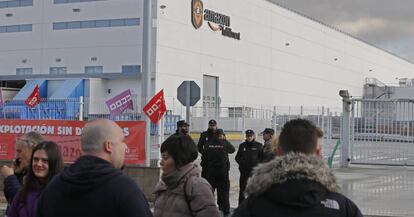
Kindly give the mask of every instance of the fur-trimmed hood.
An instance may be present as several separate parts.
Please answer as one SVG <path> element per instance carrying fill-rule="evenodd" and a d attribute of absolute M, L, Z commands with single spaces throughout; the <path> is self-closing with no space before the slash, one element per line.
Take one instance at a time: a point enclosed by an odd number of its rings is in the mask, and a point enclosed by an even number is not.
<path fill-rule="evenodd" d="M 333 173 L 323 161 L 315 155 L 307 155 L 299 153 L 290 153 L 285 155 L 277 157 L 271 161 L 260 165 L 255 168 L 252 176 L 249 180 L 245 193 L 249 196 L 256 196 L 261 194 L 278 184 L 287 184 L 287 182 L 298 180 L 310 181 L 314 183 L 318 183 L 323 188 L 331 192 L 339 193 L 340 190 Z"/>

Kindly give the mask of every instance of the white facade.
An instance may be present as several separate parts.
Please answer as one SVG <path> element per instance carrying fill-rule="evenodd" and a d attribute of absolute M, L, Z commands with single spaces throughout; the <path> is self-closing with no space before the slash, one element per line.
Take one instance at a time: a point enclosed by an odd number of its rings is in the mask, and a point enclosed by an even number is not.
<path fill-rule="evenodd" d="M 202 96 L 207 87 L 203 87 L 203 75 L 218 77 L 217 95 L 221 98 L 221 106 L 271 106 L 275 105 L 340 107 L 341 103 L 338 93 L 340 89 L 348 89 L 353 96 L 361 96 L 365 77 L 374 77 L 385 83 L 394 82 L 396 77 L 413 77 L 414 67 L 412 63 L 360 41 L 333 29 L 264 0 L 203 0 L 204 8 L 230 17 L 232 31 L 240 33 L 240 40 L 222 36 L 220 31 L 212 31 L 205 20 L 199 29 L 195 29 L 191 21 L 191 0 L 153 0 L 154 6 L 153 22 L 154 34 L 153 70 L 155 77 L 154 92 L 163 89 L 166 95 L 167 106 L 174 110 L 180 109 L 175 90 L 183 80 L 194 80 L 201 88 Z M 136 94 L 141 94 L 141 78 L 124 80 L 121 75 L 122 65 L 142 65 L 143 23 L 143 0 L 111 0 L 58 4 L 54 4 L 53 0 L 34 0 L 33 6 L 6 8 L 0 8 L 0 26 L 32 24 L 32 31 L 8 33 L 0 33 L 0 80 L 10 80 L 23 78 L 16 75 L 16 68 L 32 68 L 33 75 L 23 76 L 27 78 L 40 74 L 49 74 L 50 67 L 67 67 L 66 74 L 83 74 L 86 66 L 102 66 L 104 73 L 120 73 L 120 78 L 104 79 L 91 82 L 89 92 L 92 97 L 108 98 L 128 88 Z M 139 18 L 139 25 L 98 28 L 81 28 L 58 30 L 53 29 L 53 23 L 62 22 L 128 19 Z M 203 99 L 196 105 L 203 106 Z"/>
<path fill-rule="evenodd" d="M 67 67 L 67 73 L 84 73 L 84 66 L 103 66 L 103 72 L 121 72 L 122 65 L 141 65 L 142 31 L 142 25 L 136 26 L 127 26 L 104 28 L 96 28 L 53 30 L 53 22 L 60 22 L 116 19 L 125 18 L 142 18 L 142 0 L 131 0 L 97 1 L 60 4 L 54 4 L 52 0 L 34 0 L 33 6 L 25 7 L 0 8 L 0 26 L 27 24 L 32 24 L 32 32 L 0 33 L 0 58 L 1 74 L 16 74 L 16 68 L 33 68 L 33 74 L 49 74 L 49 67 Z M 5 18 L 7 13 L 13 14 L 13 17 Z M 80 12 L 74 12 L 77 8 Z"/>
<path fill-rule="evenodd" d="M 190 13 L 191 1 L 172 2 L 165 0 L 159 0 L 157 4 L 167 6 L 158 12 L 157 65 L 157 89 L 164 88 L 166 93 L 174 93 L 175 87 L 179 85 L 183 79 L 192 79 L 202 84 L 203 74 L 219 77 L 222 106 L 245 105 L 249 106 L 262 105 L 266 106 L 277 105 L 310 106 L 314 105 L 339 106 L 341 102 L 338 93 L 340 89 L 348 89 L 353 96 L 361 96 L 365 77 L 375 77 L 383 82 L 395 82 L 396 77 L 413 77 L 414 68 L 413 64 L 319 23 L 263 0 L 204 0 L 204 7 L 231 17 L 231 26 L 234 31 L 241 33 L 241 41 L 225 37 L 209 28 L 206 21 L 198 30 L 192 26 Z"/>

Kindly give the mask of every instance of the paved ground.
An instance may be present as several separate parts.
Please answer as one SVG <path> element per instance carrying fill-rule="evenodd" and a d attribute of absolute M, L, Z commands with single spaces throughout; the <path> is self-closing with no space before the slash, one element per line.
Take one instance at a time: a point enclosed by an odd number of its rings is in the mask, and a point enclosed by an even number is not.
<path fill-rule="evenodd" d="M 398 217 L 410 217 L 414 216 L 414 167 L 396 167 L 374 166 L 361 166 L 351 165 L 351 167 L 346 169 L 334 169 L 343 193 L 353 200 L 360 208 L 365 216 Z M 230 177 L 231 177 L 231 190 L 230 194 L 232 207 L 237 207 L 238 195 L 238 173 L 236 165 L 233 159 Z M 0 217 L 3 216 L 4 207 L 0 206 Z M 234 159 L 234 154 L 229 158 Z"/>
<path fill-rule="evenodd" d="M 383 166 L 352 165 L 348 169 L 333 169 L 344 194 L 353 200 L 366 216 L 407 216 L 414 217 L 414 167 L 392 166 Z M 229 155 L 231 163 L 230 176 L 231 187 L 230 194 L 230 199 L 231 207 L 237 207 L 238 204 L 239 176 L 238 166 L 234 159 L 236 153 Z M 235 143 L 236 149 L 238 144 Z"/>
<path fill-rule="evenodd" d="M 362 211 L 365 216 L 398 217 L 414 217 L 414 167 L 392 166 L 378 166 L 356 165 L 352 165 L 348 169 L 333 169 L 344 194 L 353 200 Z M 238 166 L 234 159 L 235 153 L 229 156 L 231 162 L 230 177 L 231 186 L 230 197 L 231 207 L 235 208 L 238 204 L 239 175 Z M 393 150 L 389 150 L 390 144 L 386 145 L 388 151 L 383 151 L 380 153 L 388 153 L 406 151 L 406 156 L 414 150 L 414 145 L 412 142 L 407 148 L 398 149 L 392 144 Z M 358 157 L 362 156 L 366 153 L 370 154 L 375 153 L 379 155 L 381 148 L 377 146 L 368 145 L 368 147 L 361 148 Z M 399 161 L 398 155 L 390 155 L 394 161 Z M 0 217 L 4 208 L 0 206 Z M 239 142 L 234 142 L 236 149 Z"/>
<path fill-rule="evenodd" d="M 335 169 L 335 173 L 342 188 L 343 193 L 353 200 L 360 208 L 365 215 L 394 216 L 414 216 L 414 167 L 380 166 L 359 166 L 351 165 L 351 167 L 347 169 Z"/>

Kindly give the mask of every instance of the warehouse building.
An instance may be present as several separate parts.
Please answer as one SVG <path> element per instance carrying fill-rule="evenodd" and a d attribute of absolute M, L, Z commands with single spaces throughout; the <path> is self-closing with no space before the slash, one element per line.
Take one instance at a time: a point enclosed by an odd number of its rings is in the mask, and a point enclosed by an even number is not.
<path fill-rule="evenodd" d="M 355 96 L 362 96 L 366 78 L 374 78 L 384 83 L 395 82 L 395 78 L 413 78 L 414 64 L 324 24 L 266 0 L 184 0 L 180 1 L 152 0 L 151 73 L 152 88 L 150 96 L 164 88 L 167 109 L 178 112 L 182 107 L 177 100 L 177 87 L 185 80 L 194 80 L 201 88 L 201 99 L 196 106 L 207 108 L 230 107 L 271 107 L 275 105 L 341 107 L 341 102 L 337 92 L 341 89 L 347 89 Z M 110 114 L 103 102 L 129 88 L 136 99 L 136 104 L 141 106 L 145 70 L 143 66 L 144 24 L 144 0 L 0 0 L 0 75 L 1 87 L 22 88 L 11 100 L 24 100 L 37 84 L 40 88 L 41 97 L 52 100 L 85 98 L 89 114 Z M 67 117 L 76 118 L 80 115 L 75 105 L 65 105 Z M 56 106 L 52 104 L 43 107 Z"/>

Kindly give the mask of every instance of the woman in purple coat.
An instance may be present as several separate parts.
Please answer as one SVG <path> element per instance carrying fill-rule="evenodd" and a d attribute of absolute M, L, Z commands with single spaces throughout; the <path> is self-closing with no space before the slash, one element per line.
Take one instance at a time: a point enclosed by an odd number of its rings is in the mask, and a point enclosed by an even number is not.
<path fill-rule="evenodd" d="M 25 178 L 23 186 L 13 201 L 7 215 L 9 217 L 37 217 L 37 206 L 38 200 L 42 191 L 50 180 L 63 169 L 63 160 L 57 144 L 50 141 L 46 141 L 38 144 L 34 149 L 32 153 L 28 173 Z"/>

